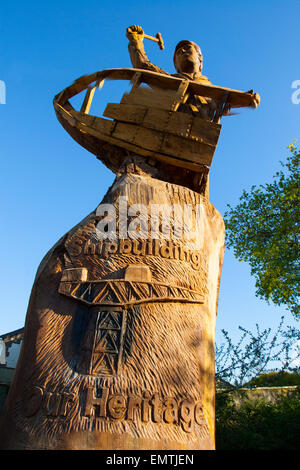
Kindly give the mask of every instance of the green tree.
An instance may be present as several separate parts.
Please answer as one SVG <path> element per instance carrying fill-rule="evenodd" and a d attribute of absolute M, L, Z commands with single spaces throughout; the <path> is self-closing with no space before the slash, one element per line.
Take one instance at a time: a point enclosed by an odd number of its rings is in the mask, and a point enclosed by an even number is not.
<path fill-rule="evenodd" d="M 239 405 L 234 401 L 231 395 L 217 395 L 216 400 L 216 450 L 223 450 L 299 450 L 300 442 L 300 391 L 293 392 L 295 393 L 280 397 L 274 402 L 269 402 L 262 400 L 243 399 L 241 404 Z"/>
<path fill-rule="evenodd" d="M 237 388 L 257 386 L 256 379 L 264 374 L 275 372 L 282 377 L 287 373 L 294 374 L 299 380 L 300 374 L 299 362 L 300 358 L 300 330 L 294 327 L 284 325 L 284 317 L 282 317 L 278 326 L 273 332 L 271 328 L 261 330 L 256 323 L 256 330 L 252 332 L 240 326 L 241 336 L 237 342 L 233 343 L 227 331 L 222 330 L 223 338 L 222 342 L 216 344 L 215 351 L 215 374 L 217 389 L 222 389 L 225 394 Z"/>
<path fill-rule="evenodd" d="M 242 333 L 240 339 L 234 344 L 226 331 L 222 329 L 224 341 L 216 347 L 215 362 L 216 378 L 216 450 L 298 450 L 300 443 L 300 370 L 299 366 L 300 352 L 300 330 L 294 327 L 284 325 L 284 316 L 279 325 L 273 332 L 270 328 L 262 330 L 256 324 L 256 331 L 252 332 L 239 326 Z M 296 385 L 296 389 L 278 393 L 272 400 L 260 398 L 246 390 L 263 386 L 270 387 Z"/>
<path fill-rule="evenodd" d="M 245 385 L 252 387 L 274 387 L 295 386 L 300 386 L 300 375 L 298 372 L 278 371 L 273 372 L 265 373 L 251 380 Z"/>
<path fill-rule="evenodd" d="M 272 301 L 277 305 L 285 305 L 297 319 L 300 313 L 299 298 L 299 256 L 300 196 L 299 192 L 300 184 L 300 174 L 299 167 L 300 153 L 292 143 L 288 148 L 289 153 L 285 163 L 281 162 L 283 169 L 275 174 L 272 182 L 258 187 L 253 186 L 249 192 L 243 191 L 239 204 L 233 208 L 229 205 L 224 217 L 226 229 L 226 244 L 228 248 L 233 248 L 234 254 L 239 261 L 245 261 L 249 263 L 251 268 L 251 274 L 256 278 L 256 295 L 268 301 Z"/>

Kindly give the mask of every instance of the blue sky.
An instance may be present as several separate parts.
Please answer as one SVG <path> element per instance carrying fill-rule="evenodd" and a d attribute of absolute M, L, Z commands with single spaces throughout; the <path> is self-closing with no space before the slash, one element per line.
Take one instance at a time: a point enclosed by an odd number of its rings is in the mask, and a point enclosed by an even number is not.
<path fill-rule="evenodd" d="M 1 260 L 1 289 L 0 334 L 23 327 L 29 297 L 37 267 L 45 254 L 58 239 L 98 205 L 114 178 L 113 173 L 70 138 L 57 121 L 52 104 L 53 97 L 80 76 L 107 68 L 130 67 L 125 30 L 128 25 L 139 24 L 149 36 L 161 31 L 165 44 L 165 51 L 160 51 L 156 44 L 145 40 L 145 47 L 151 61 L 170 72 L 174 72 L 172 59 L 175 46 L 182 39 L 190 39 L 200 44 L 204 57 L 204 72 L 214 84 L 247 91 L 252 88 L 261 95 L 261 106 L 256 110 L 241 109 L 239 115 L 225 118 L 210 174 L 210 200 L 223 215 L 227 204 L 235 205 L 243 190 L 270 181 L 287 154 L 286 147 L 295 139 L 299 139 L 300 105 L 292 104 L 292 82 L 300 79 L 299 54 L 299 1 L 256 0 L 196 1 L 93 1 L 57 1 L 47 2 L 2 2 L 0 20 L 0 79 L 6 83 L 6 104 L 0 104 L 1 206 L 0 254 Z M 226 252 L 221 282 L 217 329 L 226 328 L 234 338 L 238 336 L 238 324 L 253 330 L 256 322 L 263 327 L 275 327 L 284 313 L 289 324 L 295 324 L 290 313 L 256 298 L 254 282 L 248 264 L 236 262 L 231 252 Z M 112 89 L 112 102 L 117 91 Z"/>

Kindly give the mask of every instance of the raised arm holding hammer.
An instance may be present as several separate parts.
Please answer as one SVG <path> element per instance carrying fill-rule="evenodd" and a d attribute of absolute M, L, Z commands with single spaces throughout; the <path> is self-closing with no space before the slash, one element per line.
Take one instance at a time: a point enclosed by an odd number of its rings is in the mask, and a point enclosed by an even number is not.
<path fill-rule="evenodd" d="M 143 41 L 145 37 L 149 39 L 149 36 L 145 35 L 143 30 L 139 25 L 134 25 L 126 29 L 126 35 L 129 40 L 128 48 L 132 64 L 134 68 L 144 69 L 148 70 L 169 75 L 168 73 L 151 63 L 148 58 L 145 52 Z"/>
<path fill-rule="evenodd" d="M 184 40 L 178 43 L 175 49 L 173 60 L 177 73 L 171 75 L 177 77 L 192 80 L 206 84 L 212 84 L 206 76 L 202 75 L 203 61 L 202 53 L 200 48 L 195 42 Z M 158 67 L 150 62 L 145 51 L 143 42 L 144 38 L 148 38 L 157 41 L 162 50 L 163 44 L 161 37 L 158 32 L 156 38 L 152 38 L 145 34 L 142 28 L 136 24 L 127 28 L 126 35 L 129 40 L 129 44 L 128 48 L 132 64 L 134 68 L 139 68 L 149 70 L 160 73 L 170 75 L 169 73 Z M 211 99 L 199 96 L 194 96 L 189 98 L 185 106 L 181 111 L 194 114 L 198 112 L 201 118 L 210 119 L 214 113 L 217 105 L 215 101 Z M 252 91 L 248 92 L 253 95 L 251 106 L 255 108 L 259 105 L 260 100 L 259 95 Z M 229 114 L 230 106 L 224 106 L 223 115 Z"/>

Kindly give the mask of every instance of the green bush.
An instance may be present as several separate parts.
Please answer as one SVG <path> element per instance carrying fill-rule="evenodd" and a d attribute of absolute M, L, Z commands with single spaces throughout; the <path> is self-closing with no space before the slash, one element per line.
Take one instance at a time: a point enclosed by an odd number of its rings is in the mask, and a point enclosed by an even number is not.
<path fill-rule="evenodd" d="M 300 393 L 298 389 L 298 392 L 288 396 L 283 396 L 274 403 L 246 399 L 239 406 L 234 403 L 230 394 L 220 393 L 216 394 L 216 450 L 299 450 L 300 446 Z"/>
<path fill-rule="evenodd" d="M 262 387 L 264 386 L 268 387 L 277 386 L 291 386 L 300 385 L 300 374 L 295 372 L 291 373 L 286 371 L 282 371 L 278 372 L 272 372 L 260 375 L 260 376 L 251 380 L 247 385 L 250 386 L 258 386 Z"/>

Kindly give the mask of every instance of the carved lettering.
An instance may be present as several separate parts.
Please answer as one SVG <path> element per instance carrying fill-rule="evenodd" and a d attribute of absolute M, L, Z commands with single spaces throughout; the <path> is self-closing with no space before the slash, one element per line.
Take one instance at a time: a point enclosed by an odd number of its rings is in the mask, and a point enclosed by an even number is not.
<path fill-rule="evenodd" d="M 178 260 L 179 258 L 179 248 L 178 246 L 174 246 L 173 254 L 174 258 L 174 259 Z"/>
<path fill-rule="evenodd" d="M 67 416 L 70 404 L 74 401 L 75 397 L 75 393 L 59 392 L 55 392 L 45 391 L 39 387 L 34 387 L 30 394 L 27 397 L 25 408 L 25 415 L 28 417 L 34 416 L 40 409 L 44 409 L 48 417 Z"/>
<path fill-rule="evenodd" d="M 102 253 L 103 244 L 103 241 L 101 241 L 97 243 L 96 248 L 96 252 L 100 257 Z"/>
<path fill-rule="evenodd" d="M 194 408 L 195 406 L 191 401 L 187 400 L 183 400 L 180 407 L 180 416 L 183 429 L 187 432 L 192 432 L 194 429 Z"/>
<path fill-rule="evenodd" d="M 87 240 L 84 246 L 83 253 L 86 255 L 95 255 L 96 251 L 96 245 L 89 240 Z"/>
<path fill-rule="evenodd" d="M 161 248 L 161 256 L 165 258 L 172 258 L 173 256 L 173 245 L 171 241 L 167 241 L 166 244 L 162 245 Z"/>
<path fill-rule="evenodd" d="M 178 405 L 175 399 L 173 398 L 167 398 L 164 402 L 165 407 L 164 414 L 164 420 L 166 423 L 170 423 L 174 424 L 174 423 L 178 422 Z"/>
<path fill-rule="evenodd" d="M 203 424 L 204 416 L 203 407 L 201 402 L 197 402 L 195 406 L 195 413 L 194 411 L 195 418 L 195 422 L 200 425 Z"/>
<path fill-rule="evenodd" d="M 31 390 L 25 402 L 25 416 L 30 417 L 35 415 L 41 407 L 42 402 L 44 393 L 42 388 L 38 387 L 34 387 L 32 391 Z"/>
<path fill-rule="evenodd" d="M 199 401 L 195 403 L 188 399 L 178 401 L 172 397 L 161 398 L 158 393 L 152 393 L 148 391 L 144 391 L 142 396 L 130 395 L 127 397 L 120 394 L 115 394 L 109 395 L 109 390 L 103 387 L 101 397 L 95 397 L 93 388 L 88 386 L 86 398 L 86 403 L 84 415 L 88 417 L 102 418 L 125 419 L 132 421 L 136 421 L 140 420 L 145 423 L 151 421 L 155 423 L 164 423 L 182 426 L 182 430 L 189 433 L 194 431 L 195 423 L 201 427 L 202 435 L 209 434 L 209 429 L 204 416 L 202 403 Z"/>
<path fill-rule="evenodd" d="M 195 270 L 199 270 L 200 268 L 201 262 L 201 258 L 199 253 L 197 252 L 192 252 L 191 255 L 191 263 L 193 267 Z"/>
<path fill-rule="evenodd" d="M 137 255 L 141 255 L 145 256 L 146 252 L 146 241 L 144 240 L 133 240 L 133 254 Z"/>
<path fill-rule="evenodd" d="M 131 240 L 120 240 L 120 253 L 123 254 L 130 254 L 132 249 L 132 245 Z"/>
<path fill-rule="evenodd" d="M 136 417 L 134 416 L 138 416 L 138 413 L 141 409 L 141 401 L 142 401 L 141 397 L 131 396 L 129 396 L 128 403 L 128 411 L 127 418 L 128 420 L 132 420 Z"/>
<path fill-rule="evenodd" d="M 96 394 L 94 386 L 91 385 L 86 388 L 86 399 L 83 414 L 86 418 L 95 419 L 105 419 L 126 420 L 136 422 L 140 420 L 145 423 L 152 421 L 154 423 L 165 423 L 180 426 L 184 432 L 189 433 L 193 432 L 195 428 L 195 424 L 200 427 L 200 432 L 202 436 L 209 434 L 209 428 L 204 415 L 203 406 L 201 401 L 194 402 L 189 399 L 177 400 L 173 397 L 162 397 L 157 393 L 152 393 L 147 390 L 143 392 L 141 396 L 135 395 L 126 396 L 120 393 L 110 394 L 109 388 L 102 388 Z M 49 418 L 59 417 L 63 418 L 68 416 L 71 405 L 75 402 L 76 394 L 62 391 L 58 392 L 46 391 L 39 387 L 34 387 L 32 391 L 27 395 L 26 402 L 26 417 L 34 416 L 40 409 L 44 409 Z"/>
<path fill-rule="evenodd" d="M 151 256 L 152 254 L 153 256 L 153 244 L 151 243 L 147 243 L 147 254 Z"/>
<path fill-rule="evenodd" d="M 61 395 L 57 393 L 48 392 L 47 394 L 46 403 L 47 414 L 54 417 L 58 416 L 59 412 L 59 408 L 61 399 Z"/>
<path fill-rule="evenodd" d="M 155 239 L 154 242 L 154 254 L 155 256 L 159 256 L 159 253 L 160 243 L 158 239 Z"/>
<path fill-rule="evenodd" d="M 103 256 L 107 259 L 110 254 L 114 254 L 117 252 L 118 248 L 118 243 L 116 242 L 105 242 L 104 245 L 104 249 Z"/>
<path fill-rule="evenodd" d="M 149 391 L 144 391 L 143 395 L 142 406 L 142 413 L 141 418 L 143 422 L 149 422 L 151 418 L 151 412 L 150 399 L 152 395 L 151 394 Z"/>
<path fill-rule="evenodd" d="M 89 256 L 103 256 L 105 259 L 112 255 L 119 254 L 132 254 L 138 256 L 158 256 L 166 259 L 183 261 L 184 262 L 189 263 L 194 270 L 200 270 L 201 266 L 201 262 L 205 265 L 202 250 L 189 250 L 180 245 L 179 247 L 170 240 L 161 240 L 157 239 L 151 240 L 140 239 L 138 240 L 122 239 L 114 241 L 104 241 L 94 242 L 89 239 L 82 245 L 82 241 L 76 241 L 71 245 L 70 254 L 74 256 L 78 256 L 81 254 Z"/>
<path fill-rule="evenodd" d="M 82 240 L 78 239 L 76 239 L 71 241 L 73 242 L 68 245 L 68 250 L 71 256 L 78 256 L 81 254 L 82 250 L 82 244 L 83 244 Z"/>
<path fill-rule="evenodd" d="M 94 391 L 93 387 L 88 387 L 87 392 L 86 404 L 85 409 L 85 416 L 92 416 L 94 410 L 95 413 L 95 407 L 97 412 L 97 416 L 102 417 L 106 417 L 107 413 L 106 411 L 106 407 L 107 403 L 109 390 L 107 388 L 103 388 L 102 391 L 102 396 L 99 398 L 94 396 Z"/>
<path fill-rule="evenodd" d="M 108 402 L 108 408 L 109 414 L 112 418 L 117 419 L 122 419 L 125 417 L 126 409 L 126 401 L 123 395 L 114 395 Z"/>
<path fill-rule="evenodd" d="M 153 421 L 156 423 L 158 423 L 162 421 L 162 403 L 157 393 L 153 395 L 155 396 L 154 397 L 151 401 L 152 406 L 153 404 L 153 410 L 152 408 L 153 414 Z"/>
<path fill-rule="evenodd" d="M 73 393 L 62 393 L 62 396 L 60 414 L 62 416 L 66 416 L 70 405 L 74 400 L 75 398 L 75 394 Z"/>

